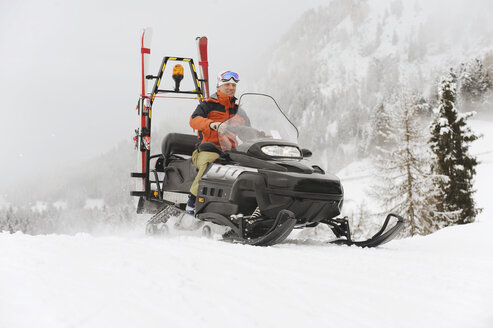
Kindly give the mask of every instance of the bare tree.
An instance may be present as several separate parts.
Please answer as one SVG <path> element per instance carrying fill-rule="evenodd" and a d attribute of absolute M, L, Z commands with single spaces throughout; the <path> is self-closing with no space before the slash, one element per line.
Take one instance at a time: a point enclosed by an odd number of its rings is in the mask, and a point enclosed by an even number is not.
<path fill-rule="evenodd" d="M 376 169 L 377 184 L 373 186 L 373 195 L 380 201 L 387 211 L 399 213 L 407 219 L 407 228 L 404 233 L 408 235 L 433 233 L 438 228 L 432 217 L 436 211 L 435 196 L 437 191 L 433 182 L 434 178 L 429 165 L 432 155 L 427 144 L 428 135 L 425 123 L 418 114 L 423 104 L 421 96 L 415 93 L 405 92 L 401 96 L 393 98 L 380 109 L 381 120 L 380 131 L 377 131 L 383 141 L 374 155 L 374 161 Z"/>

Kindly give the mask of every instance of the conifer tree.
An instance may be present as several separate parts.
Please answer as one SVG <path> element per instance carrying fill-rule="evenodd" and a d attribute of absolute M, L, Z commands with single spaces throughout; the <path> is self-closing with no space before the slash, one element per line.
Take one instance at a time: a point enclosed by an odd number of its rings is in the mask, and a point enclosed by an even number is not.
<path fill-rule="evenodd" d="M 459 90 L 462 97 L 465 102 L 476 103 L 480 103 L 484 101 L 485 94 L 493 87 L 492 82 L 487 70 L 484 66 L 481 60 L 476 58 L 474 61 L 466 65 L 462 63 L 459 76 Z"/>
<path fill-rule="evenodd" d="M 425 134 L 424 124 L 419 118 L 418 112 L 422 109 L 422 97 L 410 94 L 405 95 L 386 104 L 385 117 L 381 122 L 386 122 L 387 126 L 379 132 L 386 141 L 376 154 L 375 162 L 378 185 L 373 186 L 374 196 L 380 200 L 387 211 L 400 214 L 408 220 L 404 235 L 427 234 L 434 232 L 437 228 L 433 218 L 436 207 L 435 201 L 437 191 L 433 183 L 433 177 L 430 170 L 429 163 L 432 155 L 427 146 L 427 140 L 430 136 Z"/>
<path fill-rule="evenodd" d="M 384 103 L 380 103 L 373 111 L 370 118 L 371 122 L 370 127 L 371 128 L 370 135 L 370 146 L 372 151 L 376 147 L 382 147 L 386 142 L 390 142 L 386 136 L 389 132 L 388 129 L 391 125 L 389 122 L 389 116 L 386 111 Z"/>
<path fill-rule="evenodd" d="M 457 76 L 452 72 L 441 82 L 439 90 L 439 104 L 437 110 L 437 116 L 431 126 L 432 136 L 430 140 L 431 149 L 437 157 L 433 169 L 437 174 L 446 178 L 438 180 L 441 195 L 439 201 L 439 208 L 441 212 L 457 213 L 456 223 L 461 224 L 473 222 L 478 212 L 473 197 L 473 179 L 476 172 L 475 168 L 478 163 L 475 157 L 469 154 L 469 145 L 479 137 L 471 131 L 466 122 L 472 115 L 472 113 L 460 114 L 456 108 L 457 94 Z"/>

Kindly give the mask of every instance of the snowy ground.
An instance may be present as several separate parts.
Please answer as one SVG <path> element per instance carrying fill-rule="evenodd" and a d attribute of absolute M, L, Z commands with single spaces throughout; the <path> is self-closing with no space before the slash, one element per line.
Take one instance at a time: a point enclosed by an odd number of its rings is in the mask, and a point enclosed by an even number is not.
<path fill-rule="evenodd" d="M 196 237 L 173 236 L 166 239 L 146 238 L 138 233 L 131 236 L 52 235 L 42 236 L 0 233 L 0 327 L 256 327 L 493 327 L 493 226 L 491 196 L 493 181 L 493 123 L 476 121 L 473 129 L 486 133 L 485 138 L 477 142 L 473 150 L 483 162 L 479 167 L 476 186 L 479 206 L 485 209 L 474 224 L 446 228 L 430 236 L 396 240 L 376 249 L 328 245 L 316 240 L 303 241 L 291 239 L 281 245 L 265 248 L 230 244 Z M 356 195 L 358 183 L 347 182 L 346 192 L 349 198 L 352 190 Z"/>

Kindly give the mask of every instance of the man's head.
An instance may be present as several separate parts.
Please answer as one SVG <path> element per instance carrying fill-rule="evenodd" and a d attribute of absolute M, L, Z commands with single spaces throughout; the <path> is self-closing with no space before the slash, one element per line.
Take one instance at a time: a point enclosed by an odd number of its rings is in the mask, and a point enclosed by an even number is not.
<path fill-rule="evenodd" d="M 217 90 L 223 93 L 230 97 L 234 97 L 236 90 L 236 86 L 239 81 L 239 76 L 237 73 L 230 71 L 224 71 L 218 74 L 217 83 Z"/>

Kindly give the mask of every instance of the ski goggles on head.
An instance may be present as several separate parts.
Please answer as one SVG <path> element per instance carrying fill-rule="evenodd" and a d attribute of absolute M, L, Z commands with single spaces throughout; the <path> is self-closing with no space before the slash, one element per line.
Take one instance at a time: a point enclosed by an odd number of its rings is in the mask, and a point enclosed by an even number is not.
<path fill-rule="evenodd" d="M 240 81 L 239 76 L 237 73 L 229 71 L 228 71 L 226 72 L 225 72 L 220 75 L 221 81 L 222 82 L 226 82 L 231 80 L 232 79 L 237 83 Z"/>

